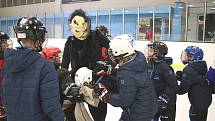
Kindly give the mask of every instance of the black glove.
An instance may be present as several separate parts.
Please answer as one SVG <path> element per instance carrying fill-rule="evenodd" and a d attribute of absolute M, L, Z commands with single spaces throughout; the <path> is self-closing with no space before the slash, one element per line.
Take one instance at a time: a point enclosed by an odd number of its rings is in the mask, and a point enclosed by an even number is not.
<path fill-rule="evenodd" d="M 93 70 L 93 74 L 94 72 L 95 76 L 104 76 L 112 74 L 111 73 L 111 68 L 112 70 L 111 64 L 110 64 L 106 61 L 97 61 L 96 64 L 95 68 Z"/>
<path fill-rule="evenodd" d="M 79 88 L 76 84 L 72 83 L 64 90 L 64 94 L 66 95 L 66 99 L 70 100 L 72 102 L 79 102 L 83 101 L 83 95 L 81 95 L 79 94 L 80 86 Z"/>
<path fill-rule="evenodd" d="M 183 76 L 183 72 L 181 71 L 177 71 L 175 74 L 176 77 L 178 81 L 182 81 L 181 80 Z"/>
<path fill-rule="evenodd" d="M 169 101 L 170 101 L 170 98 L 165 94 L 163 94 L 159 96 L 158 99 L 158 107 L 159 111 L 163 111 L 167 109 Z"/>
<path fill-rule="evenodd" d="M 74 81 L 71 76 L 70 73 L 71 72 L 64 68 L 60 68 L 62 69 L 58 69 L 57 74 L 58 72 L 58 79 L 59 79 L 62 90 L 64 90 L 72 83 L 74 83 Z"/>

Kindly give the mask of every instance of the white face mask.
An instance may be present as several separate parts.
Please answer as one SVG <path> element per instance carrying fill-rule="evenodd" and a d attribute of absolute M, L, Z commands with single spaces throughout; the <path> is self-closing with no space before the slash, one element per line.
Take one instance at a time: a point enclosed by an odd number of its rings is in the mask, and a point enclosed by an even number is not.
<path fill-rule="evenodd" d="M 89 24 L 83 17 L 79 16 L 75 16 L 72 20 L 72 22 L 70 24 L 72 32 L 75 37 L 80 40 L 85 40 L 89 34 Z"/>

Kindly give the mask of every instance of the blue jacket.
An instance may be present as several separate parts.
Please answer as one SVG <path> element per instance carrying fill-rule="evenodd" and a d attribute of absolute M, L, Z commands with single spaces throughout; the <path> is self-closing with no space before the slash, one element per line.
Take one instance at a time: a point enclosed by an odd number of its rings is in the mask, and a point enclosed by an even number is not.
<path fill-rule="evenodd" d="M 192 106 L 195 110 L 199 110 L 201 111 L 208 110 L 208 108 L 210 105 L 212 101 L 212 94 L 211 89 L 205 77 L 207 70 L 207 65 L 205 61 L 198 61 L 190 63 L 183 69 L 183 75 L 179 89 L 179 94 L 184 94 L 188 92 L 188 97 L 190 102 Z"/>
<path fill-rule="evenodd" d="M 147 64 L 146 60 L 143 54 L 142 53 L 137 51 L 136 53 L 137 53 L 136 57 L 131 61 L 127 63 L 120 67 L 117 73 L 117 76 L 119 80 L 119 94 L 112 94 L 109 99 L 108 102 L 112 105 L 118 107 L 122 107 L 123 111 L 121 118 L 124 121 L 151 121 L 157 111 L 157 100 L 154 88 L 154 87 L 151 80 L 150 82 L 150 73 L 148 73 Z"/>
<path fill-rule="evenodd" d="M 7 117 L 7 121 L 64 121 L 64 116 L 59 100 L 60 99 L 59 94 L 59 86 L 56 71 L 52 63 L 48 62 L 46 59 L 42 58 L 39 53 L 34 50 L 30 49 L 20 49 L 16 50 L 12 49 L 6 49 L 4 57 L 5 57 L 6 63 L 3 78 L 3 90 L 4 104 L 6 111 Z"/>

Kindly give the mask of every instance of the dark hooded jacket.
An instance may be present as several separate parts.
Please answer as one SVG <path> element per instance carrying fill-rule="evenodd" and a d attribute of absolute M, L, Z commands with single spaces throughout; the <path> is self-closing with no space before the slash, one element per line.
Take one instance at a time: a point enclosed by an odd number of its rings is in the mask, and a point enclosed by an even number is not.
<path fill-rule="evenodd" d="M 193 108 L 194 108 L 197 110 L 207 110 L 210 105 L 212 100 L 211 89 L 208 84 L 208 83 L 205 78 L 205 77 L 207 70 L 207 65 L 205 61 L 195 61 L 197 62 L 192 62 L 187 65 L 183 70 L 183 75 L 181 81 L 179 92 L 179 94 L 184 94 L 188 92 L 188 94 L 189 100 Z"/>
<path fill-rule="evenodd" d="M 157 96 L 158 97 L 164 94 L 167 95 L 170 100 L 169 104 L 176 104 L 176 96 L 178 89 L 177 79 L 176 78 L 174 74 L 174 71 L 171 66 L 170 66 L 172 62 L 169 62 L 169 59 L 165 58 L 164 59 L 152 61 L 150 65 L 151 65 L 151 78 L 155 87 L 156 92 Z"/>
<path fill-rule="evenodd" d="M 124 121 L 151 121 L 157 111 L 157 99 L 153 85 L 151 81 L 150 80 L 150 73 L 148 73 L 147 64 L 145 57 L 142 53 L 137 51 L 137 54 L 135 58 L 131 61 L 125 64 L 120 67 L 117 73 L 117 76 L 119 80 L 119 94 L 112 94 L 109 99 L 108 102 L 112 105 L 116 107 L 120 107 L 124 110 L 123 111 L 121 118 Z"/>
<path fill-rule="evenodd" d="M 59 86 L 55 69 L 52 63 L 49 62 L 45 59 L 40 57 L 40 54 L 34 50 L 30 49 L 26 49 L 22 48 L 17 50 L 11 49 L 6 49 L 4 57 L 5 57 L 6 63 L 4 71 L 3 80 L 3 88 L 4 104 L 6 111 L 8 121 L 64 121 L 64 115 L 61 109 L 61 106 L 59 100 L 60 99 L 59 92 Z"/>

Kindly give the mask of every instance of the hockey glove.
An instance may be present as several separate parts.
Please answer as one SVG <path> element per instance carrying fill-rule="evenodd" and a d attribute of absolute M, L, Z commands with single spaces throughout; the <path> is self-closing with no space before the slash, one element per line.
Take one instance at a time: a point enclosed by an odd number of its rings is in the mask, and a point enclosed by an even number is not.
<path fill-rule="evenodd" d="M 210 67 L 206 75 L 207 80 L 211 83 L 215 83 L 215 69 L 214 69 L 211 67 Z"/>
<path fill-rule="evenodd" d="M 65 96 L 66 94 L 66 99 L 70 100 L 72 102 L 82 102 L 83 100 L 83 95 L 80 95 L 79 93 L 80 87 L 78 87 L 75 83 L 71 83 L 64 91 Z"/>
<path fill-rule="evenodd" d="M 105 86 L 106 85 L 101 84 L 103 83 L 98 83 L 97 86 L 96 84 L 94 89 L 96 94 L 99 98 L 101 100 L 105 103 L 107 103 L 109 99 L 109 98 L 111 95 L 110 91 L 109 93 L 108 91 Z"/>
<path fill-rule="evenodd" d="M 163 94 L 159 96 L 158 99 L 158 105 L 159 109 L 158 107 L 159 111 L 163 111 L 167 109 L 169 101 L 170 101 L 169 97 L 165 94 Z"/>
<path fill-rule="evenodd" d="M 181 80 L 183 76 L 183 72 L 181 71 L 177 71 L 175 74 L 176 77 L 178 81 L 182 81 Z"/>
<path fill-rule="evenodd" d="M 58 75 L 58 79 L 59 79 L 62 90 L 64 90 L 72 83 L 74 83 L 74 81 L 70 75 L 70 73 L 67 69 L 63 68 L 58 70 L 57 69 Z"/>
<path fill-rule="evenodd" d="M 107 61 L 98 61 L 97 60 L 96 65 L 93 71 L 96 77 L 97 76 L 106 76 L 111 74 L 111 72 L 112 68 L 110 64 L 107 63 Z"/>

